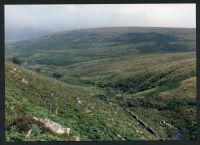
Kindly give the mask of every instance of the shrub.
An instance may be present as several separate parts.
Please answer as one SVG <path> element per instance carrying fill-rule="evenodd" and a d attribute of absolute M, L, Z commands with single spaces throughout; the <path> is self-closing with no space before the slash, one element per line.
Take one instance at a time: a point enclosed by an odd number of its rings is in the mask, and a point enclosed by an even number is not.
<path fill-rule="evenodd" d="M 15 57 L 11 58 L 11 61 L 16 64 L 19 65 L 21 65 L 22 61 L 21 63 L 21 60 Z"/>
<path fill-rule="evenodd" d="M 63 74 L 56 72 L 52 74 L 52 77 L 57 78 L 59 78 L 63 76 Z"/>

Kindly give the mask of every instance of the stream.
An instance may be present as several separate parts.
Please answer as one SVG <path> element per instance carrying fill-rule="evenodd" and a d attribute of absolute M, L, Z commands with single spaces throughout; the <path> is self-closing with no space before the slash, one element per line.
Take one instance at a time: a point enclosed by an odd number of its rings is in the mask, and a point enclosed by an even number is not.
<path fill-rule="evenodd" d="M 184 136 L 179 130 L 178 130 L 175 135 L 175 140 L 183 140 Z"/>

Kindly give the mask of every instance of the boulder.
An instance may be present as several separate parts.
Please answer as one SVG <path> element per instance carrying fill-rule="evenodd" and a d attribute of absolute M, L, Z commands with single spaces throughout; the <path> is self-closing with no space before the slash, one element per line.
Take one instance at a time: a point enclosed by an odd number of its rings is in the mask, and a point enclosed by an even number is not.
<path fill-rule="evenodd" d="M 63 126 L 58 123 L 55 122 L 50 120 L 51 119 L 46 118 L 42 119 L 35 117 L 33 117 L 33 119 L 40 122 L 44 124 L 45 127 L 49 129 L 53 132 L 57 134 L 68 134 L 68 136 L 70 132 L 70 128 L 63 127 Z"/>
<path fill-rule="evenodd" d="M 74 136 L 74 140 L 76 141 L 80 141 L 80 138 L 78 136 Z"/>
<path fill-rule="evenodd" d="M 27 85 L 28 84 L 28 80 L 27 82 L 24 78 L 20 81 L 23 83 Z"/>
<path fill-rule="evenodd" d="M 32 130 L 31 128 L 27 133 L 25 137 L 25 138 L 29 138 L 31 134 Z"/>

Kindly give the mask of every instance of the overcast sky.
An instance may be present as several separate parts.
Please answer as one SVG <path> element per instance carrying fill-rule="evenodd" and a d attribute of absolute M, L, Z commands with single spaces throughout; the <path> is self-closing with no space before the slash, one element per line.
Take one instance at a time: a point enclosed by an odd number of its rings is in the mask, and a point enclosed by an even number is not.
<path fill-rule="evenodd" d="M 127 26 L 139 26 L 162 27 L 183 27 L 196 28 L 196 13 L 195 4 L 130 4 L 98 5 L 88 5 L 83 5 L 5 5 L 5 23 L 6 29 L 10 29 L 14 28 L 16 29 L 29 28 L 47 30 L 53 30 L 57 31 L 62 30 L 68 30 L 84 28 L 97 27 Z"/>
<path fill-rule="evenodd" d="M 5 5 L 5 35 L 6 41 L 18 41 L 32 38 L 57 32 L 71 30 L 86 28 L 105 27 L 130 26 L 151 27 L 175 27 L 196 28 L 196 4 L 111 4 L 107 5 L 103 4 L 98 5 L 92 4 L 88 5 L 84 4 L 82 5 Z"/>

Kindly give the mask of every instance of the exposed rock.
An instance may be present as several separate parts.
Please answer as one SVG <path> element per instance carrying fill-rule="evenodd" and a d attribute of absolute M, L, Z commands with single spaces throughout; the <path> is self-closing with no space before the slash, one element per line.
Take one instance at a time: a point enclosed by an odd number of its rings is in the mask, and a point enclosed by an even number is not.
<path fill-rule="evenodd" d="M 121 97 L 122 95 L 120 93 L 115 95 L 118 97 Z"/>
<path fill-rule="evenodd" d="M 25 137 L 25 138 L 29 138 L 31 134 L 32 130 L 31 128 L 27 133 Z"/>
<path fill-rule="evenodd" d="M 79 104 L 82 104 L 82 101 L 80 100 L 79 99 L 77 103 Z"/>
<path fill-rule="evenodd" d="M 176 130 L 177 128 L 172 125 L 173 124 L 168 123 L 164 120 L 162 120 L 161 122 L 160 120 L 160 125 L 164 127 L 168 127 Z"/>
<path fill-rule="evenodd" d="M 131 123 L 128 123 L 129 126 L 131 126 Z"/>
<path fill-rule="evenodd" d="M 93 111 L 86 109 L 85 110 L 86 113 L 91 113 Z"/>
<path fill-rule="evenodd" d="M 139 130 L 136 130 L 136 133 L 141 134 L 143 134 L 143 131 Z"/>
<path fill-rule="evenodd" d="M 76 100 L 79 100 L 79 97 L 75 97 Z"/>
<path fill-rule="evenodd" d="M 55 112 L 55 114 L 58 114 L 58 107 L 56 107 Z"/>
<path fill-rule="evenodd" d="M 80 97 L 75 97 L 75 99 L 76 99 L 78 104 L 82 104 L 82 101 L 79 99 L 83 97 L 78 98 Z"/>
<path fill-rule="evenodd" d="M 80 141 L 80 137 L 76 136 L 74 136 L 75 141 Z"/>
<path fill-rule="evenodd" d="M 118 134 L 117 135 L 118 138 L 122 138 L 122 136 Z"/>
<path fill-rule="evenodd" d="M 27 82 L 24 78 L 20 81 L 23 83 L 27 85 L 28 84 L 28 80 Z"/>
<path fill-rule="evenodd" d="M 93 114 L 91 113 L 88 115 L 93 116 Z"/>
<path fill-rule="evenodd" d="M 68 136 L 70 132 L 70 128 L 66 128 L 61 125 L 60 124 L 50 120 L 51 119 L 46 118 L 42 119 L 35 117 L 33 117 L 33 119 L 42 123 L 46 126 L 45 127 L 49 129 L 55 133 L 60 134 L 68 134 Z"/>

